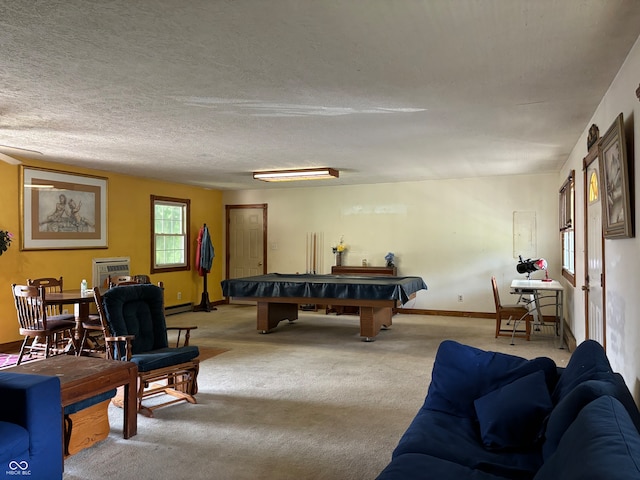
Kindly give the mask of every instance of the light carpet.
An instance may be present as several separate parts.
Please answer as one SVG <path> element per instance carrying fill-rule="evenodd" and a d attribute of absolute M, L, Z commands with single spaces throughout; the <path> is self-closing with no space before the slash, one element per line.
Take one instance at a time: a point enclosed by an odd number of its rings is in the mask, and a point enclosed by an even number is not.
<path fill-rule="evenodd" d="M 256 331 L 256 306 L 225 305 L 212 312 L 185 313 L 168 317 L 169 325 L 197 325 L 190 342 L 204 349 L 227 350 L 201 359 L 197 405 L 183 403 L 156 410 L 154 419 L 138 415 L 138 434 L 127 441 L 122 438 L 122 411 L 114 406 L 109 409 L 111 432 L 107 439 L 65 460 L 65 479 L 152 479 L 289 480 L 313 479 L 324 480 L 374 479 L 389 461 L 393 449 L 424 400 L 437 347 L 445 338 L 482 348 L 528 357 L 549 356 L 560 366 L 566 365 L 570 355 L 567 350 L 560 350 L 549 335 L 535 334 L 530 342 L 518 338 L 513 346 L 507 337 L 494 338 L 494 320 L 399 314 L 394 316 L 392 328 L 379 334 L 374 343 L 360 341 L 358 317 L 348 315 L 326 315 L 322 312 L 300 312 L 300 319 L 293 323 L 283 322 L 270 334 L 262 335 Z"/>

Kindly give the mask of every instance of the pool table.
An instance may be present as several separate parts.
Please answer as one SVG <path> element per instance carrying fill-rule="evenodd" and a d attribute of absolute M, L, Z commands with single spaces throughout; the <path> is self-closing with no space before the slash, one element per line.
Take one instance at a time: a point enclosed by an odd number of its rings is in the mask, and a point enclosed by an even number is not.
<path fill-rule="evenodd" d="M 373 341 L 382 327 L 389 327 L 392 323 L 393 308 L 400 304 L 404 304 L 420 290 L 428 289 L 422 278 L 413 276 L 392 277 L 381 277 L 342 275 L 290 274 L 272 273 L 263 275 L 223 280 L 222 285 L 223 296 L 230 297 L 257 302 L 257 328 L 260 333 L 267 333 L 273 329 L 283 320 L 295 321 L 298 317 L 298 304 L 324 304 L 358 306 L 360 311 L 360 334 L 364 341 Z"/>

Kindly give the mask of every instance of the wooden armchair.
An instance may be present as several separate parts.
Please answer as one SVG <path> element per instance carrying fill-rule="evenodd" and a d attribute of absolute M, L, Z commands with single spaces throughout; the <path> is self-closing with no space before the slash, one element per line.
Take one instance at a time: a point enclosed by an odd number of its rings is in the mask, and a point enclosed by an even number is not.
<path fill-rule="evenodd" d="M 19 325 L 19 333 L 25 337 L 20 349 L 17 365 L 21 363 L 25 353 L 31 354 L 42 354 L 46 358 L 53 354 L 62 353 L 68 346 L 69 339 L 62 334 L 75 329 L 75 319 L 73 314 L 48 315 L 49 306 L 46 302 L 46 294 L 45 287 L 12 284 L 12 289 Z"/>
<path fill-rule="evenodd" d="M 190 331 L 198 327 L 167 327 L 165 322 L 163 288 L 150 284 L 134 284 L 114 287 L 101 294 L 98 288 L 94 288 L 95 301 L 102 321 L 107 349 L 107 358 L 130 361 L 137 364 L 139 381 L 138 390 L 138 411 L 143 414 L 152 417 L 155 409 L 183 401 L 197 403 L 194 396 L 197 392 L 197 377 L 199 369 L 199 347 L 189 345 Z M 170 398 L 152 405 L 143 404 L 144 399 L 161 395 L 168 394 Z M 169 346 L 167 330 L 178 330 L 178 338 L 175 346 Z M 182 331 L 185 331 L 182 345 L 179 345 Z"/>

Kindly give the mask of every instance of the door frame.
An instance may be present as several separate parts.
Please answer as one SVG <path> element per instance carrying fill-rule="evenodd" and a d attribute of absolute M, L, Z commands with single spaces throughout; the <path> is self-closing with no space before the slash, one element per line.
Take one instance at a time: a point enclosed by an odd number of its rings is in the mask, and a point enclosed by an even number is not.
<path fill-rule="evenodd" d="M 247 204 L 225 205 L 225 279 L 229 279 L 230 249 L 230 236 L 229 232 L 230 220 L 230 215 L 232 210 L 241 209 L 262 209 L 263 217 L 263 274 L 266 274 L 268 261 L 267 256 L 267 220 L 268 204 L 265 203 L 261 204 Z"/>

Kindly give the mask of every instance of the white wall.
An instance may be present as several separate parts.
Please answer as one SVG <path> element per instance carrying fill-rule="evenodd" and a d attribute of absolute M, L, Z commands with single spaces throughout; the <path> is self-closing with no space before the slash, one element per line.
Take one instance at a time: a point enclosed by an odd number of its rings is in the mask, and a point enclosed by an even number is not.
<path fill-rule="evenodd" d="M 636 399 L 640 398 L 639 378 L 640 374 L 640 300 L 640 238 L 605 240 L 607 353 L 614 370 L 621 373 Z M 633 163 L 640 140 L 640 103 L 635 93 L 640 85 L 640 38 L 631 51 L 626 61 L 584 131 L 563 168 L 559 178 L 565 178 L 571 169 L 575 169 L 577 178 L 576 185 L 576 232 L 582 232 L 584 225 L 584 185 L 582 169 L 582 160 L 587 152 L 586 140 L 589 127 L 595 122 L 603 136 L 620 112 L 624 114 L 629 161 Z M 569 315 L 572 330 L 579 342 L 585 339 L 584 310 L 584 296 L 580 288 L 584 283 L 584 240 L 581 235 L 577 235 L 576 250 L 576 290 L 569 289 L 571 310 Z M 636 231 L 638 234 L 638 187 L 634 197 Z M 640 172 L 636 162 L 634 180 L 636 186 L 640 185 Z"/>
<path fill-rule="evenodd" d="M 551 277 L 560 277 L 560 249 L 557 214 L 559 185 L 556 174 L 545 175 L 488 177 L 481 178 L 335 187 L 289 188 L 227 192 L 223 194 L 223 204 L 268 204 L 268 272 L 305 272 L 306 263 L 306 237 L 309 232 L 320 233 L 324 240 L 318 273 L 329 273 L 334 260 L 331 248 L 343 235 L 348 248 L 344 264 L 359 265 L 365 257 L 371 265 L 385 265 L 384 257 L 388 251 L 395 252 L 399 275 L 416 275 L 424 278 L 429 290 L 418 294 L 413 308 L 481 312 L 495 312 L 489 277 L 496 274 L 503 296 L 508 297 L 511 279 L 522 276 L 516 273 L 517 253 L 514 259 L 513 212 L 534 212 L 536 220 L 535 237 L 536 253 L 549 261 Z M 463 303 L 458 302 L 458 295 L 463 295 Z"/>
<path fill-rule="evenodd" d="M 639 38 L 558 175 L 514 176 L 346 187 L 328 187 L 227 192 L 223 196 L 224 204 L 265 203 L 269 204 L 269 242 L 278 244 L 278 250 L 269 250 L 269 271 L 303 272 L 305 268 L 305 237 L 307 232 L 323 232 L 326 244 L 321 273 L 328 272 L 333 260 L 329 247 L 343 235 L 349 249 L 346 264 L 359 264 L 364 256 L 372 264 L 382 265 L 387 251 L 396 252 L 400 274 L 423 276 L 430 290 L 419 296 L 414 308 L 484 312 L 493 312 L 489 279 L 491 275 L 497 275 L 503 296 L 508 295 L 508 283 L 516 276 L 513 246 L 513 211 L 536 212 L 537 255 L 548 259 L 550 276 L 565 283 L 565 316 L 579 344 L 585 339 L 584 316 L 584 296 L 580 287 L 584 284 L 584 223 L 582 158 L 587 154 L 586 140 L 589 127 L 595 122 L 602 136 L 620 112 L 624 113 L 629 159 L 634 162 L 635 146 L 640 144 L 640 104 L 635 92 L 640 86 L 640 42 Z M 640 238 L 606 240 L 607 352 L 614 370 L 621 373 L 637 400 L 640 396 Z M 560 275 L 560 243 L 557 225 L 558 191 L 571 169 L 576 170 L 576 287 L 571 286 Z M 640 230 L 638 222 L 638 187 L 634 198 L 636 230 Z M 634 169 L 634 184 L 640 187 L 640 166 Z M 459 294 L 464 296 L 463 304 L 456 301 Z"/>

